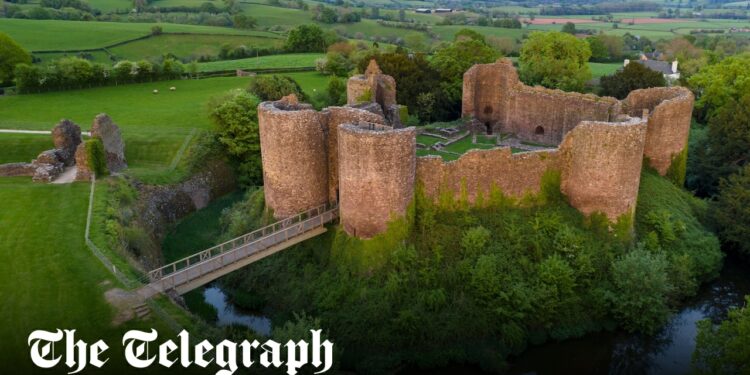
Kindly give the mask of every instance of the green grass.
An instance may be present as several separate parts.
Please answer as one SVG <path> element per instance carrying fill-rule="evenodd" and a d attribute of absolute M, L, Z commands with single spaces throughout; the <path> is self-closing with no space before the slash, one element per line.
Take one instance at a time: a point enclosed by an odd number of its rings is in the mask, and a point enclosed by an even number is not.
<path fill-rule="evenodd" d="M 251 78 L 234 77 L 210 78 L 209 79 L 168 81 L 111 86 L 88 89 L 0 97 L 0 128 L 13 128 L 37 130 L 49 130 L 62 118 L 69 118 L 87 130 L 96 114 L 104 112 L 110 115 L 116 123 L 121 126 L 124 136 L 141 131 L 178 133 L 187 134 L 191 128 L 209 128 L 206 104 L 210 98 L 234 88 L 246 88 Z M 171 86 L 177 87 L 176 91 L 168 91 Z M 152 94 L 153 89 L 159 89 L 159 94 Z"/>
<path fill-rule="evenodd" d="M 622 67 L 623 63 L 597 63 L 589 62 L 589 66 L 591 70 L 592 76 L 594 78 L 599 78 L 605 75 L 610 75 L 616 72 L 620 68 Z"/>
<path fill-rule="evenodd" d="M 170 332 L 162 322 L 152 317 L 148 322 L 133 321 L 117 327 L 111 325 L 115 310 L 105 301 L 103 292 L 117 286 L 110 274 L 84 244 L 84 231 L 88 201 L 89 183 L 58 185 L 34 183 L 25 178 L 0 178 L 0 201 L 4 202 L 0 214 L 0 281 L 3 286 L 0 293 L 3 303 L 0 307 L 0 319 L 7 324 L 0 325 L 0 362 L 12 365 L 15 373 L 31 373 L 35 371 L 28 359 L 27 337 L 34 330 L 76 329 L 77 337 L 92 342 L 102 339 L 110 346 L 107 368 L 110 372 L 126 368 L 121 350 L 116 350 L 126 330 L 156 328 L 163 336 Z"/>
<path fill-rule="evenodd" d="M 163 34 L 159 36 L 137 41 L 109 49 L 112 53 L 120 59 L 138 60 L 149 58 L 157 58 L 168 52 L 173 54 L 180 58 L 196 59 L 201 56 L 217 56 L 225 43 L 233 47 L 243 45 L 249 48 L 264 48 L 281 47 L 284 40 L 278 37 L 229 36 L 225 35 L 174 35 Z"/>
<path fill-rule="evenodd" d="M 61 118 L 68 118 L 80 125 L 84 131 L 89 129 L 92 119 L 100 112 L 108 113 L 121 128 L 125 144 L 126 158 L 129 166 L 128 173 L 144 180 L 156 183 L 168 181 L 180 176 L 169 168 L 178 151 L 194 129 L 209 129 L 211 125 L 209 121 L 207 104 L 210 99 L 232 89 L 247 87 L 252 78 L 242 77 L 223 77 L 195 80 L 170 81 L 102 87 L 89 89 L 0 97 L 0 129 L 51 130 Z M 36 156 L 39 152 L 50 147 L 40 145 L 45 140 L 51 142 L 49 136 L 33 135 L 37 138 L 19 137 L 14 142 L 8 134 L 0 134 L 0 145 L 7 143 L 14 147 L 2 153 L 1 160 L 14 161 L 27 161 Z M 284 74 L 297 80 L 305 92 L 310 95 L 326 86 L 329 78 L 316 72 L 303 72 Z M 151 92 L 157 88 L 160 93 L 155 95 Z M 172 85 L 178 89 L 173 92 L 169 90 Z"/>
<path fill-rule="evenodd" d="M 51 136 L 42 134 L 18 134 L 0 133 L 0 160 L 0 164 L 16 162 L 29 162 L 43 151 L 54 147 Z"/>
<path fill-rule="evenodd" d="M 462 154 L 472 149 L 491 149 L 495 147 L 494 145 L 482 144 L 480 143 L 476 144 L 472 143 L 472 136 L 468 136 L 445 147 L 444 150 L 447 151 Z"/>
<path fill-rule="evenodd" d="M 491 36 L 502 37 L 508 37 L 516 39 L 520 39 L 526 31 L 522 29 L 499 28 L 495 27 L 469 26 L 455 25 L 451 25 L 447 26 L 435 26 L 432 28 L 434 32 L 438 34 L 443 41 L 452 41 L 457 32 L 462 29 L 471 29 L 487 37 Z"/>
<path fill-rule="evenodd" d="M 118 10 L 129 10 L 133 8 L 133 4 L 132 1 L 126 0 L 88 0 L 89 5 L 93 8 L 101 10 L 103 12 L 110 12 Z"/>
<path fill-rule="evenodd" d="M 99 22 L 48 20 L 29 20 L 0 18 L 0 29 L 9 35 L 25 48 L 32 51 L 49 50 L 73 50 L 98 48 L 150 34 L 151 27 L 157 24 L 149 23 L 133 23 Z M 248 31 L 230 28 L 192 25 L 172 24 L 158 24 L 165 32 L 177 32 L 203 34 L 262 35 L 274 35 L 266 32 Z"/>
<path fill-rule="evenodd" d="M 287 68 L 314 67 L 316 60 L 325 57 L 323 54 L 308 53 L 306 54 L 292 54 L 278 55 L 262 56 L 254 58 L 208 62 L 199 64 L 199 70 L 203 72 L 230 70 L 233 69 L 256 69 Z"/>
<path fill-rule="evenodd" d="M 277 7 L 266 5 L 241 3 L 241 7 L 244 13 L 253 17 L 257 20 L 260 27 L 285 26 L 288 28 L 303 24 L 312 23 L 312 13 L 302 10 Z"/>
<path fill-rule="evenodd" d="M 419 143 L 429 147 L 439 142 L 443 141 L 445 140 L 435 137 L 421 134 L 417 136 L 417 143 Z"/>

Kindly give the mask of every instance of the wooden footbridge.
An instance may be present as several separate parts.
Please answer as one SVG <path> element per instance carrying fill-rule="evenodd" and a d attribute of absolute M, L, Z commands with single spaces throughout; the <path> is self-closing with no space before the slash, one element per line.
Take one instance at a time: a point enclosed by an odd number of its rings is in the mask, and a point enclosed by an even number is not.
<path fill-rule="evenodd" d="M 338 206 L 322 205 L 289 218 L 285 219 L 197 253 L 151 271 L 147 275 L 147 284 L 137 291 L 142 297 L 149 298 L 159 293 L 174 290 L 179 294 L 183 294 L 238 269 L 326 231 L 325 224 L 332 222 L 338 218 Z"/>

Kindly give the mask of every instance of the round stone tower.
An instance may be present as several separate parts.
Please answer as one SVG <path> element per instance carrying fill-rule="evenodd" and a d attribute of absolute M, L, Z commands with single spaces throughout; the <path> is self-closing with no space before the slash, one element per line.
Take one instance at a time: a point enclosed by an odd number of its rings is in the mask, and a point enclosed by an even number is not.
<path fill-rule="evenodd" d="M 386 230 L 389 221 L 406 213 L 407 207 L 413 200 L 416 163 L 416 128 L 394 129 L 388 126 L 365 122 L 353 124 L 343 124 L 339 126 L 339 161 L 340 217 L 344 230 L 350 235 L 362 238 L 370 238 Z"/>
<path fill-rule="evenodd" d="M 646 119 L 628 118 L 620 122 L 602 122 L 584 121 L 567 134 L 560 147 L 562 155 L 561 178 L 561 190 L 567 197 L 571 205 L 586 215 L 596 212 L 604 213 L 610 221 L 615 221 L 623 215 L 633 213 L 636 206 L 646 133 Z"/>
<path fill-rule="evenodd" d="M 278 219 L 289 217 L 328 202 L 328 184 L 325 115 L 316 111 L 308 104 L 299 103 L 293 94 L 278 101 L 260 103 L 258 109 L 258 114 L 264 185 L 266 205 L 273 210 L 274 217 Z"/>

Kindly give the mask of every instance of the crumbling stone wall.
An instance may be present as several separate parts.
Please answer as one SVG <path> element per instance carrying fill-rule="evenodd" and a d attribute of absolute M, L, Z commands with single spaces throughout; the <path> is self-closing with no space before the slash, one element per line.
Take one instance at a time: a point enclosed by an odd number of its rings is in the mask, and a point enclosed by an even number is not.
<path fill-rule="evenodd" d="M 70 166 L 74 164 L 75 160 L 74 156 L 78 145 L 82 142 L 81 131 L 80 127 L 76 124 L 69 120 L 63 119 L 53 128 L 52 133 L 53 141 L 55 149 L 58 150 L 63 162 L 65 166 Z"/>
<path fill-rule="evenodd" d="M 36 168 L 30 163 L 8 163 L 4 164 L 0 164 L 0 176 L 6 177 L 21 176 L 33 176 Z"/>
<path fill-rule="evenodd" d="M 620 112 L 619 102 L 614 98 L 553 90 L 540 87 L 529 87 L 520 82 L 516 71 L 509 59 L 502 59 L 495 63 L 475 65 L 464 74 L 462 109 L 462 115 L 473 117 L 485 125 L 488 132 L 496 133 L 501 132 L 516 134 L 519 138 L 544 144 L 557 145 L 562 141 L 564 135 L 584 120 L 595 121 L 612 121 Z"/>
<path fill-rule="evenodd" d="M 327 130 L 325 114 L 315 111 L 310 105 L 299 103 L 296 97 L 292 95 L 279 101 L 259 103 L 258 114 L 265 197 L 267 206 L 272 209 L 277 219 L 289 217 L 328 202 L 328 163 L 326 134 Z"/>
<path fill-rule="evenodd" d="M 91 130 L 91 137 L 100 138 L 103 144 L 106 157 L 107 167 L 110 172 L 119 172 L 127 167 L 124 151 L 124 145 L 119 127 L 116 125 L 108 115 L 101 113 L 94 118 Z"/>
<path fill-rule="evenodd" d="M 350 77 L 347 83 L 347 105 L 354 105 L 361 104 L 364 102 L 371 102 L 378 103 L 386 113 L 389 107 L 397 104 L 396 99 L 396 83 L 394 78 L 388 75 L 383 74 L 375 60 L 371 60 L 364 74 Z"/>
<path fill-rule="evenodd" d="M 512 154 L 511 149 L 506 147 L 487 150 L 471 150 L 455 161 L 445 162 L 438 156 L 426 156 L 417 158 L 417 180 L 424 190 L 426 195 L 437 200 L 440 194 L 447 191 L 452 192 L 456 198 L 460 197 L 464 188 L 469 202 L 474 202 L 479 194 L 488 197 L 493 188 L 499 189 L 506 195 L 519 198 L 528 193 L 535 194 L 539 192 L 543 176 L 546 171 L 552 169 L 558 169 L 558 150 L 550 150 Z"/>
<path fill-rule="evenodd" d="M 694 103 L 694 97 L 689 89 L 682 87 L 662 87 L 637 90 L 632 91 L 623 102 L 623 110 L 631 116 L 641 116 L 644 109 L 649 111 L 648 124 L 644 154 L 648 159 L 651 165 L 662 175 L 666 174 L 675 156 L 683 152 L 687 147 L 690 128 L 692 111 Z"/>
<path fill-rule="evenodd" d="M 570 204 L 586 215 L 596 212 L 602 212 L 612 221 L 617 220 L 620 216 L 633 213 L 636 207 L 647 127 L 647 120 L 638 118 L 629 118 L 623 122 L 615 123 L 584 121 L 568 133 L 560 147 L 561 161 L 561 190 L 567 197 Z"/>
<path fill-rule="evenodd" d="M 344 230 L 351 235 L 363 238 L 369 238 L 387 229 L 387 224 L 392 218 L 405 215 L 407 207 L 413 199 L 416 168 L 416 129 L 412 127 L 401 129 L 394 129 L 388 126 L 369 123 L 339 125 L 339 153 L 340 217 Z"/>
<path fill-rule="evenodd" d="M 340 124 L 366 122 L 384 124 L 385 122 L 383 116 L 363 109 L 348 107 L 329 107 L 323 110 L 327 124 L 327 146 L 328 168 L 328 198 L 329 202 L 334 203 L 338 202 L 339 198 L 338 155 L 338 128 Z"/>
<path fill-rule="evenodd" d="M 80 181 L 87 181 L 91 180 L 93 173 L 89 165 L 88 155 L 85 143 L 80 143 L 76 150 L 75 155 L 76 171 L 76 175 L 75 180 Z"/>

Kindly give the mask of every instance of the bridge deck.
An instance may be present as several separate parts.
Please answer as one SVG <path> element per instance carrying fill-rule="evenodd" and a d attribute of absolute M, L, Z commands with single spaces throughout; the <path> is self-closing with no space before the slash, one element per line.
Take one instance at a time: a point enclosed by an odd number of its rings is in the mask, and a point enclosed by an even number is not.
<path fill-rule="evenodd" d="M 288 219 L 270 225 L 164 266 L 149 272 L 149 283 L 140 289 L 138 293 L 145 298 L 149 298 L 157 294 L 172 289 L 176 290 L 179 294 L 183 294 L 229 273 L 298 243 L 326 232 L 324 225 L 335 220 L 338 216 L 338 207 L 320 206 Z"/>

